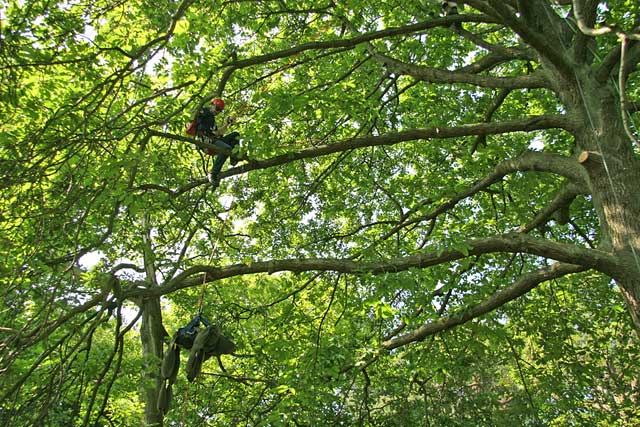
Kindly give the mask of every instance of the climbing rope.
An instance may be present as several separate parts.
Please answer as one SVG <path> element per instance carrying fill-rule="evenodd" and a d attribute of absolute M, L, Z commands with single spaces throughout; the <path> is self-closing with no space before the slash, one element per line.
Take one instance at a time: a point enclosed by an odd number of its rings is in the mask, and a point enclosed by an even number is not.
<path fill-rule="evenodd" d="M 238 181 L 234 186 L 234 191 L 230 201 L 227 209 L 227 213 L 219 229 L 215 242 L 208 259 L 208 264 L 212 261 L 214 256 L 217 251 L 222 234 L 223 231 L 234 207 L 235 201 L 235 191 L 238 185 Z M 202 314 L 202 308 L 204 304 L 204 300 L 208 283 L 206 272 L 203 276 L 203 281 L 201 287 L 201 293 L 198 302 L 198 314 Z"/>
<path fill-rule="evenodd" d="M 212 261 L 214 256 L 217 252 L 223 231 L 234 207 L 236 198 L 235 196 L 240 180 L 238 179 L 234 185 L 232 195 L 228 206 L 226 210 L 226 215 L 220 226 L 213 246 L 208 258 L 208 264 Z M 206 272 L 203 276 L 203 281 L 201 286 L 201 290 L 198 302 L 198 308 L 197 313 L 201 316 L 208 284 Z M 183 427 L 186 425 L 187 408 L 189 406 L 190 398 L 190 391 L 191 387 L 187 386 L 184 402 L 180 426 Z M 195 393 L 197 396 L 200 382 L 198 379 L 195 384 L 196 388 Z"/>

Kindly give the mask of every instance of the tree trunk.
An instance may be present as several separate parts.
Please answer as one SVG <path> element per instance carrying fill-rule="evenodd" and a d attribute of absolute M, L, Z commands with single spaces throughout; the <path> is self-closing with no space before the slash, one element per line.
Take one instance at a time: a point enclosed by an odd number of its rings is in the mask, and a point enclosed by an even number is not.
<path fill-rule="evenodd" d="M 141 304 L 142 318 L 140 333 L 143 352 L 144 374 L 142 380 L 143 397 L 145 402 L 145 426 L 162 427 L 163 423 L 163 415 L 158 409 L 157 403 L 161 384 L 160 370 L 163 353 L 163 338 L 165 332 L 162 321 L 162 315 L 159 297 L 153 297 L 143 300 Z M 156 278 L 155 259 L 152 245 L 149 216 L 145 214 L 143 221 L 145 232 L 143 236 L 143 252 L 147 286 L 152 288 L 158 286 Z"/>
<path fill-rule="evenodd" d="M 162 356 L 162 346 L 163 330 L 160 303 L 159 298 L 153 298 L 142 301 L 142 323 L 140 331 L 143 353 L 144 366 L 143 385 L 143 396 L 145 403 L 145 426 L 162 427 L 163 423 L 163 415 L 157 410 L 157 400 L 161 384 L 160 371 L 160 367 Z"/>
<path fill-rule="evenodd" d="M 594 206 L 599 218 L 602 235 L 601 248 L 611 252 L 619 258 L 621 267 L 614 278 L 624 297 L 631 315 L 636 332 L 640 337 L 640 193 L 637 188 L 640 183 L 640 162 L 633 150 L 633 145 L 626 134 L 619 116 L 616 97 L 604 97 L 598 100 L 591 99 L 589 111 L 585 112 L 584 128 L 576 137 L 580 147 L 585 150 L 578 158 L 589 174 Z"/>
<path fill-rule="evenodd" d="M 636 160 L 629 158 L 625 159 L 614 151 L 608 150 L 603 162 L 597 161 L 595 165 L 587 167 L 592 183 L 594 204 L 600 205 L 601 217 L 600 221 L 610 249 L 620 260 L 621 268 L 614 279 L 620 288 L 626 301 L 637 333 L 640 338 L 640 209 L 638 209 L 638 194 L 637 187 L 640 183 L 640 166 Z"/>

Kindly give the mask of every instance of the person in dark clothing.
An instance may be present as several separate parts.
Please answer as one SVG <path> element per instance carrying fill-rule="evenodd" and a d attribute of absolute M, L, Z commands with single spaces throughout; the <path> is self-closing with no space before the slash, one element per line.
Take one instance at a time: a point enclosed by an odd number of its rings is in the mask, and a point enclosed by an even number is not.
<path fill-rule="evenodd" d="M 442 9 L 444 16 L 456 15 L 459 13 L 458 10 L 458 2 L 454 1 L 443 1 L 442 4 Z M 451 28 L 461 30 L 463 26 L 459 22 L 452 25 Z"/>
<path fill-rule="evenodd" d="M 232 151 L 235 146 L 239 144 L 239 132 L 232 132 L 225 135 L 226 130 L 235 120 L 232 116 L 228 116 L 223 126 L 218 127 L 216 123 L 216 116 L 224 110 L 225 105 L 223 99 L 216 98 L 211 101 L 211 107 L 202 107 L 197 116 L 196 136 L 202 140 L 224 150 Z M 218 176 L 226 159 L 230 156 L 229 154 L 218 152 L 208 177 L 211 184 L 215 189 L 219 184 L 219 180 Z M 231 154 L 231 164 L 235 165 L 238 159 Z M 206 153 L 212 155 L 215 153 L 211 150 Z"/>
<path fill-rule="evenodd" d="M 442 4 L 442 9 L 445 16 L 453 15 L 458 14 L 458 9 L 457 2 L 455 1 L 443 1 Z"/>

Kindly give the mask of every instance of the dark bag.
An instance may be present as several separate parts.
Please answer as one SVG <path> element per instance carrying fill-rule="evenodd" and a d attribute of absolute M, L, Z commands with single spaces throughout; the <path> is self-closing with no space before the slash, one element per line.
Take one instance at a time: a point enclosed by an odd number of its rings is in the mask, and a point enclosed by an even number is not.
<path fill-rule="evenodd" d="M 188 325 L 178 330 L 174 339 L 175 343 L 184 348 L 189 349 L 193 346 L 194 341 L 198 333 L 198 328 L 201 324 L 207 327 L 211 325 L 205 318 L 198 314 L 192 320 Z"/>

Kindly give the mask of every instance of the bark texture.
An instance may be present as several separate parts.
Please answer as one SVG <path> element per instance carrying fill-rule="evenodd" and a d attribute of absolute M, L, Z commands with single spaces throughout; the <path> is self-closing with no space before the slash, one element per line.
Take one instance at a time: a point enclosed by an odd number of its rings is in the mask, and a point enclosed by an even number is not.
<path fill-rule="evenodd" d="M 625 131 L 619 109 L 620 93 L 611 80 L 599 81 L 591 73 L 575 71 L 575 83 L 562 93 L 562 98 L 569 101 L 569 105 L 581 124 L 574 132 L 576 143 L 576 151 L 580 152 L 579 160 L 587 172 L 593 204 L 598 216 L 601 236 L 600 249 L 609 252 L 618 259 L 618 270 L 609 274 L 617 283 L 625 299 L 637 333 L 640 337 L 640 194 L 637 189 L 640 182 L 640 161 L 634 151 L 633 143 Z"/>

